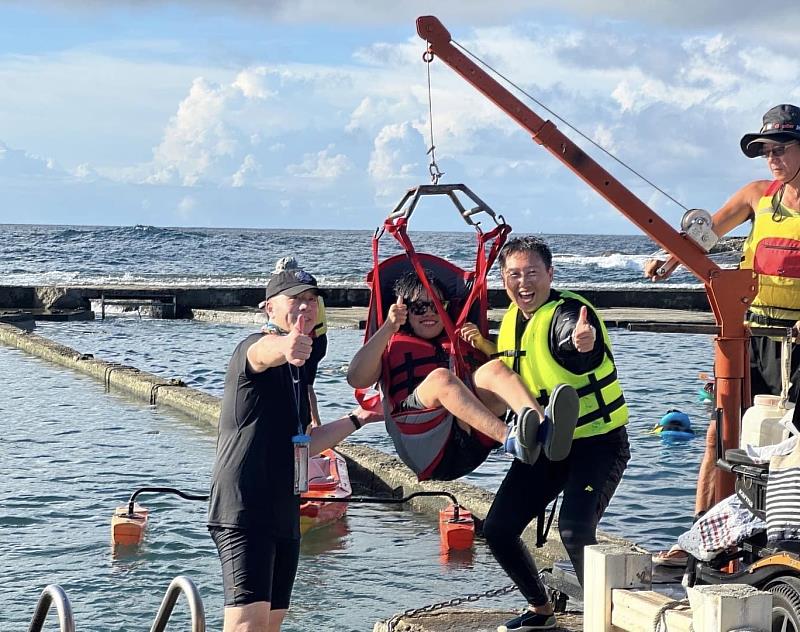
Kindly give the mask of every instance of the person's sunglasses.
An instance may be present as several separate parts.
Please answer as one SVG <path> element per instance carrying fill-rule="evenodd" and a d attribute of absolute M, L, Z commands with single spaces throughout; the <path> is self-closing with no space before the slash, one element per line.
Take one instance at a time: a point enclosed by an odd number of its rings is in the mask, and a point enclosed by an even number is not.
<path fill-rule="evenodd" d="M 784 155 L 789 147 L 799 144 L 797 142 L 778 145 L 771 145 L 763 144 L 759 153 L 760 156 L 765 158 L 774 157 L 780 157 Z"/>
<path fill-rule="evenodd" d="M 409 312 L 415 315 L 420 316 L 428 312 L 429 310 L 436 313 L 436 309 L 435 304 L 431 301 L 418 301 L 409 302 L 408 307 Z M 445 310 L 448 306 L 448 301 L 442 301 L 442 305 Z"/>

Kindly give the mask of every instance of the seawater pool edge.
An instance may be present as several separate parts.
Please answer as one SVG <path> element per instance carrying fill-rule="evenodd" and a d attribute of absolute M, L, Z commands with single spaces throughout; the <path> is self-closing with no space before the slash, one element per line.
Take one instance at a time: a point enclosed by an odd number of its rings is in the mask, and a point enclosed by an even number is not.
<path fill-rule="evenodd" d="M 135 398 L 152 405 L 169 407 L 216 427 L 218 422 L 221 400 L 217 397 L 186 386 L 175 380 L 169 380 L 127 365 L 107 362 L 9 324 L 0 323 L 0 342 L 45 360 L 83 373 L 103 382 L 107 390 L 120 390 Z M 337 448 L 347 459 L 352 479 L 373 491 L 393 491 L 405 496 L 417 491 L 443 490 L 453 494 L 463 506 L 473 513 L 479 524 L 485 519 L 494 497 L 493 493 L 473 485 L 458 481 L 419 482 L 410 470 L 397 458 L 368 446 L 343 442 Z M 535 525 L 529 526 L 523 535 L 523 540 L 537 560 L 548 564 L 566 557 L 555 522 L 545 547 L 535 548 Z M 411 504 L 417 509 L 438 518 L 438 511 L 448 502 L 444 498 L 424 497 L 413 500 Z M 625 539 L 598 532 L 598 540 L 602 543 L 630 545 Z"/>

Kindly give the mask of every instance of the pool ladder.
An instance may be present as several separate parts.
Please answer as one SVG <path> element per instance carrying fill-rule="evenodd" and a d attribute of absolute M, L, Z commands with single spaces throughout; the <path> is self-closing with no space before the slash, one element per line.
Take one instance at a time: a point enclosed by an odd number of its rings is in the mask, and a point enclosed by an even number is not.
<path fill-rule="evenodd" d="M 181 591 L 185 594 L 190 611 L 192 632 L 205 632 L 205 616 L 202 600 L 194 583 L 187 576 L 177 576 L 171 582 L 160 605 L 150 632 L 163 632 L 166 628 L 168 622 Z M 60 626 L 60 632 L 76 632 L 71 604 L 65 592 L 60 586 L 51 584 L 44 589 L 38 601 L 28 632 L 40 632 L 43 626 L 51 605 L 55 603 Z"/>

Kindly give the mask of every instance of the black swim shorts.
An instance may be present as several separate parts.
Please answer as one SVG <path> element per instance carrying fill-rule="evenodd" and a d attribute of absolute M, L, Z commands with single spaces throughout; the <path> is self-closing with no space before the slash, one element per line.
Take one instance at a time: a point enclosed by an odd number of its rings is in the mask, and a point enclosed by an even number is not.
<path fill-rule="evenodd" d="M 271 538 L 263 535 L 254 530 L 209 526 L 209 531 L 218 551 L 222 568 L 225 606 L 242 606 L 258 602 L 270 602 L 270 610 L 279 610 L 288 609 L 293 585 L 298 565 L 300 541 L 296 539 Z"/>

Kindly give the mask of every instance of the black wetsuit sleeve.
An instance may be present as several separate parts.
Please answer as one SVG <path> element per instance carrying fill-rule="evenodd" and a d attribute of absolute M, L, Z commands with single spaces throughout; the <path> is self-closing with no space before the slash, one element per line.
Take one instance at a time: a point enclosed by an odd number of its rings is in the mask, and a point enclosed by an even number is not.
<path fill-rule="evenodd" d="M 596 338 L 594 348 L 588 353 L 579 353 L 575 348 L 572 338 L 572 334 L 576 326 L 583 303 L 574 299 L 568 299 L 556 309 L 551 328 L 550 350 L 559 364 L 572 373 L 581 374 L 589 372 L 595 369 L 601 364 L 604 354 L 604 342 L 598 317 L 592 308 L 588 310 L 588 318 L 591 325 L 595 328 Z"/>

